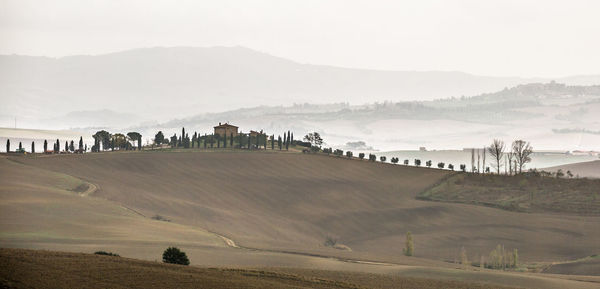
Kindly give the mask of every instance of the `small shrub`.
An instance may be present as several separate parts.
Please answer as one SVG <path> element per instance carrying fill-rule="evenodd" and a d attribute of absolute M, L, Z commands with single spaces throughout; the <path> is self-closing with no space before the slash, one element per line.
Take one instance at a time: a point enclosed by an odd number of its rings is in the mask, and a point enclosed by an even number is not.
<path fill-rule="evenodd" d="M 175 247 L 168 247 L 163 253 L 163 262 L 166 263 L 184 265 L 189 265 L 189 260 L 184 252 Z"/>
<path fill-rule="evenodd" d="M 121 256 L 115 253 L 103 251 L 97 251 L 93 253 L 97 255 L 101 255 L 112 256 L 119 257 Z"/>
<path fill-rule="evenodd" d="M 346 154 L 346 155 L 348 158 L 352 158 L 353 157 L 353 153 L 351 151 L 347 151 Z"/>
<path fill-rule="evenodd" d="M 359 153 L 359 157 L 361 160 L 364 159 L 365 155 L 364 153 Z"/>
<path fill-rule="evenodd" d="M 414 246 L 411 232 L 410 231 L 406 233 L 405 248 L 403 249 L 404 255 L 409 256 L 413 256 L 414 252 Z"/>
<path fill-rule="evenodd" d="M 375 162 L 376 160 L 376 155 L 372 154 L 369 154 L 369 161 Z"/>
<path fill-rule="evenodd" d="M 437 164 L 438 168 L 443 169 L 445 167 L 445 163 L 444 162 L 440 162 Z"/>
<path fill-rule="evenodd" d="M 421 164 L 421 160 L 419 159 L 415 159 L 414 162 L 415 166 L 420 166 Z"/>
<path fill-rule="evenodd" d="M 386 157 L 384 156 L 380 156 L 380 160 L 381 162 L 385 162 L 386 161 Z"/>
<path fill-rule="evenodd" d="M 157 215 L 155 215 L 150 219 L 161 221 L 170 222 L 172 221 L 160 215 L 156 214 Z"/>
<path fill-rule="evenodd" d="M 409 160 L 407 159 L 404 160 L 404 165 L 409 165 Z"/>

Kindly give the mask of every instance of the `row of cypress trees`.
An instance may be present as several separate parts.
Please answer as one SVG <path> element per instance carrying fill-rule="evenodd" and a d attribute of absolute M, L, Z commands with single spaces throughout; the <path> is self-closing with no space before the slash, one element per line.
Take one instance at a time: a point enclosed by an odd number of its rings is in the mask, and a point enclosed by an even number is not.
<path fill-rule="evenodd" d="M 69 141 L 65 141 L 64 152 L 76 152 L 74 140 Z M 84 144 L 82 137 L 80 137 L 79 144 L 78 152 L 84 153 L 83 152 L 87 151 L 87 144 Z M 61 147 L 59 138 L 53 144 L 53 148 L 52 152 L 56 153 L 60 152 Z M 48 146 L 48 141 L 44 139 L 43 153 L 49 153 Z M 22 142 L 19 142 L 18 149 L 14 152 L 22 153 L 26 152 L 22 145 Z M 6 153 L 11 152 L 11 148 L 10 139 L 7 139 L 6 146 Z M 31 153 L 36 153 L 35 145 L 35 141 L 32 141 L 31 146 Z"/>

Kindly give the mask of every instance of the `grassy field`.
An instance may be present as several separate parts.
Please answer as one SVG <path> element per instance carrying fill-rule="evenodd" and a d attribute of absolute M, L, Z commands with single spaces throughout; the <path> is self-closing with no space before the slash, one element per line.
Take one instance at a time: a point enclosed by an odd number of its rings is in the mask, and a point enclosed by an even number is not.
<path fill-rule="evenodd" d="M 495 285 L 478 282 L 469 282 L 454 280 L 440 280 L 429 278 L 407 277 L 398 275 L 303 269 L 239 269 L 191 267 L 117 257 L 93 255 L 89 254 L 26 250 L 20 249 L 0 249 L 0 287 L 5 288 L 159 288 L 384 288 L 423 289 L 432 288 L 467 289 L 516 288 L 507 286 Z M 572 281 L 557 279 L 557 286 L 583 286 L 581 288 L 593 288 L 593 283 Z M 511 277 L 506 279 L 510 283 Z M 551 284 L 549 288 L 555 288 Z"/>
<path fill-rule="evenodd" d="M 470 261 L 478 261 L 500 242 L 508 248 L 518 248 L 522 262 L 551 262 L 575 260 L 599 253 L 600 218 L 544 213 L 527 214 L 465 204 L 434 202 L 415 200 L 418 193 L 430 189 L 450 176 L 448 171 L 402 166 L 299 153 L 179 150 L 173 151 L 100 153 L 79 155 L 0 156 L 0 247 L 31 248 L 76 252 L 113 251 L 121 256 L 156 261 L 166 247 L 174 245 L 184 249 L 194 265 L 242 268 L 276 267 L 278 271 L 316 268 L 340 272 L 364 272 L 406 277 L 433 278 L 446 280 L 487 282 L 532 288 L 579 288 L 581 284 L 561 278 L 467 270 L 452 262 L 459 259 L 460 248 L 465 246 Z M 402 256 L 402 248 L 406 231 L 411 231 L 415 240 L 415 257 Z M 328 236 L 350 249 L 342 250 L 323 245 Z M 600 275 L 600 265 L 583 264 L 590 275 Z M 158 214 L 169 221 L 155 220 Z"/>
<path fill-rule="evenodd" d="M 573 214 L 583 216 L 600 216 L 600 179 L 585 179 L 544 177 L 527 174 L 514 176 L 469 174 L 459 173 L 449 178 L 438 186 L 419 194 L 419 199 L 477 204 L 515 211 L 524 212 Z"/>

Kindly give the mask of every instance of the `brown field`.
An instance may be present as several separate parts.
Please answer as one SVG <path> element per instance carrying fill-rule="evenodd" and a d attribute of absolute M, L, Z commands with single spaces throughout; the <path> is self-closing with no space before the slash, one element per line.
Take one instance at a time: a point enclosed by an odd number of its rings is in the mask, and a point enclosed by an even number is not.
<path fill-rule="evenodd" d="M 191 267 L 117 257 L 103 256 L 89 254 L 26 250 L 20 249 L 0 249 L 0 287 L 5 288 L 158 288 L 394 288 L 413 289 L 442 288 L 455 289 L 470 288 L 475 289 L 516 288 L 475 282 L 468 282 L 453 280 L 439 280 L 428 278 L 405 277 L 396 275 L 320 270 L 282 269 L 277 270 L 261 269 L 238 269 Z M 593 288 L 593 283 L 573 282 L 557 279 L 558 285 L 583 285 L 579 288 Z"/>
<path fill-rule="evenodd" d="M 544 168 L 545 171 L 555 172 L 560 168 L 565 174 L 569 170 L 576 176 L 582 177 L 595 178 L 600 178 L 600 159 L 595 161 L 583 162 L 570 164 L 559 166 Z"/>
<path fill-rule="evenodd" d="M 557 213 L 584 216 L 600 216 L 600 179 L 588 179 L 544 177 L 531 174 L 513 176 L 484 174 L 472 174 L 458 173 L 432 189 L 420 193 L 418 199 L 476 204 L 499 208 L 513 211 L 534 213 Z"/>
<path fill-rule="evenodd" d="M 455 261 L 462 246 L 466 247 L 470 260 L 478 261 L 500 242 L 508 248 L 518 248 L 522 262 L 553 262 L 579 259 L 600 252 L 600 218 L 555 214 L 527 214 L 471 205 L 416 200 L 417 194 L 439 183 L 449 175 L 447 171 L 350 160 L 342 158 L 291 153 L 239 152 L 202 152 L 189 150 L 183 151 L 107 153 L 79 155 L 0 156 L 0 247 L 33 248 L 75 252 L 113 251 L 125 257 L 159 261 L 163 249 L 174 244 L 187 252 L 193 265 L 253 268 L 271 267 L 270 271 L 298 270 L 316 268 L 336 271 L 335 276 L 353 272 L 377 273 L 406 278 L 412 277 L 487 283 L 533 288 L 592 288 L 594 283 L 573 281 L 567 276 L 509 273 L 471 268 L 467 270 L 446 261 Z M 406 231 L 412 231 L 415 241 L 415 258 L 401 255 Z M 350 249 L 342 250 L 323 245 L 328 235 Z M 589 275 L 600 275 L 598 263 L 584 265 Z M 157 214 L 170 221 L 154 220 Z"/>

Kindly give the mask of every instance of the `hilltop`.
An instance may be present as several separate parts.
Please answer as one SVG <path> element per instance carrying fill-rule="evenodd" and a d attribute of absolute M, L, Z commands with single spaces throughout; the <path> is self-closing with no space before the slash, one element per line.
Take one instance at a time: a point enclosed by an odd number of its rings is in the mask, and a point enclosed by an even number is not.
<path fill-rule="evenodd" d="M 98 55 L 82 55 L 57 58 L 11 55 L 0 55 L 0 95 L 5 96 L 0 115 L 18 115 L 22 118 L 35 117 L 43 119 L 57 117 L 70 112 L 108 109 L 123 113 L 133 113 L 143 117 L 147 114 L 152 114 L 154 120 L 158 116 L 181 115 L 193 115 L 199 112 L 218 111 L 263 105 L 289 105 L 293 103 L 322 103 L 349 102 L 357 104 L 372 102 L 416 100 L 427 100 L 465 95 L 474 95 L 530 82 L 545 81 L 550 79 L 526 79 L 515 77 L 491 77 L 451 71 L 389 71 L 346 68 L 300 63 L 236 45 L 235 47 L 165 47 L 143 48 Z M 580 76 L 555 80 L 573 84 L 589 84 L 598 83 L 598 76 Z"/>

